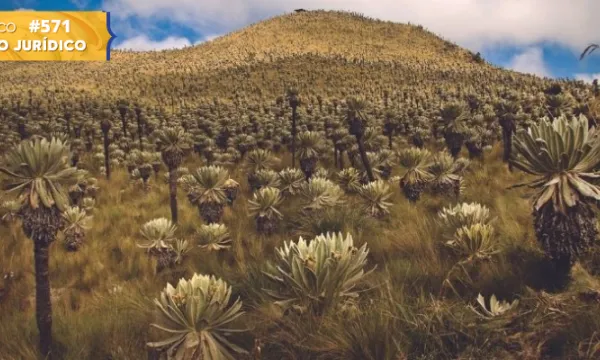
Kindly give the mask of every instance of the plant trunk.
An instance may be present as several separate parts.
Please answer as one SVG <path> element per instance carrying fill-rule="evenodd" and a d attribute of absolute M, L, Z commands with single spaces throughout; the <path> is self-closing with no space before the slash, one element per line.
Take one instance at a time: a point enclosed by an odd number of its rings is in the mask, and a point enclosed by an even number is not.
<path fill-rule="evenodd" d="M 503 146 L 504 150 L 503 155 L 503 160 L 504 162 L 508 162 L 509 166 L 509 170 L 512 171 L 512 164 L 509 162 L 512 150 L 512 131 L 508 129 L 503 129 Z"/>
<path fill-rule="evenodd" d="M 334 147 L 334 167 L 337 168 L 338 166 L 338 151 L 336 147 Z"/>
<path fill-rule="evenodd" d="M 270 218 L 266 216 L 256 216 L 255 220 L 256 224 L 257 232 L 267 235 L 272 235 L 275 231 L 277 227 L 277 218 Z"/>
<path fill-rule="evenodd" d="M 198 207 L 201 218 L 202 217 L 206 224 L 210 224 L 217 223 L 221 220 L 222 216 L 223 216 L 224 208 L 223 204 L 210 202 L 206 202 L 204 203 L 200 203 Z"/>
<path fill-rule="evenodd" d="M 141 120 L 139 116 L 138 115 L 137 120 L 138 134 L 140 150 L 143 151 L 143 144 L 142 140 L 143 136 L 143 132 Z"/>
<path fill-rule="evenodd" d="M 469 141 L 465 143 L 465 145 L 469 153 L 469 158 L 472 159 L 479 159 L 483 161 L 483 148 L 477 144 Z"/>
<path fill-rule="evenodd" d="M 36 319 L 39 332 L 39 349 L 43 356 L 49 356 L 52 342 L 52 335 L 51 331 L 52 323 L 52 317 L 50 291 L 49 274 L 49 244 L 42 241 L 34 241 L 35 280 L 36 284 Z"/>
<path fill-rule="evenodd" d="M 350 163 L 352 167 L 357 168 L 358 168 L 358 165 L 356 163 L 356 157 L 354 153 L 347 153 L 349 160 Z"/>
<path fill-rule="evenodd" d="M 576 260 L 581 256 L 586 254 L 592 247 L 598 235 L 598 230 L 596 226 L 596 218 L 595 214 L 589 206 L 581 203 L 573 207 L 568 209 L 566 215 L 555 211 L 551 203 L 549 203 L 533 213 L 536 236 L 544 251 L 548 256 L 554 265 L 556 273 L 555 278 L 557 283 L 563 282 L 568 279 L 571 267 Z"/>
<path fill-rule="evenodd" d="M 170 205 L 172 221 L 175 225 L 178 221 L 178 215 L 177 192 L 177 178 L 178 180 L 177 168 L 169 169 L 169 181 L 170 201 Z"/>
<path fill-rule="evenodd" d="M 411 137 L 411 138 L 413 145 L 414 145 L 418 148 L 423 148 L 424 146 L 424 142 L 421 136 L 417 134 L 416 134 Z"/>
<path fill-rule="evenodd" d="M 422 193 L 425 187 L 424 181 L 408 182 L 403 179 L 400 182 L 400 186 L 402 191 L 404 195 L 410 202 L 414 204 L 419 200 Z"/>
<path fill-rule="evenodd" d="M 297 109 L 296 107 L 292 107 L 292 135 L 291 133 L 292 139 L 292 168 L 295 168 L 296 158 L 295 146 L 296 144 L 296 125 Z"/>
<path fill-rule="evenodd" d="M 76 251 L 80 248 L 83 243 L 85 237 L 85 233 L 83 229 L 79 228 L 80 229 L 74 228 L 64 232 L 65 238 L 65 246 L 67 251 Z"/>
<path fill-rule="evenodd" d="M 238 188 L 236 187 L 227 187 L 224 189 L 227 197 L 228 205 L 233 206 L 233 204 L 237 196 L 238 192 Z"/>
<path fill-rule="evenodd" d="M 125 115 L 121 116 L 123 135 L 126 139 L 127 135 L 127 121 Z"/>
<path fill-rule="evenodd" d="M 453 132 L 447 132 L 444 137 L 445 139 L 446 145 L 450 153 L 455 160 L 459 157 L 464 141 L 462 134 L 457 133 Z"/>
<path fill-rule="evenodd" d="M 105 163 L 106 177 L 109 181 L 110 179 L 111 172 L 110 169 L 110 162 L 109 147 L 109 143 L 108 132 L 103 132 L 103 139 L 104 151 Z"/>
<path fill-rule="evenodd" d="M 161 352 L 153 348 L 149 347 L 147 347 L 147 359 L 150 360 L 160 360 L 160 356 Z"/>
<path fill-rule="evenodd" d="M 309 181 L 315 171 L 318 160 L 317 158 L 312 157 L 310 158 L 301 158 L 300 161 L 300 165 L 301 169 L 304 174 L 307 181 Z"/>
<path fill-rule="evenodd" d="M 360 156 L 368 177 L 369 181 L 371 182 L 375 181 L 375 179 L 369 162 L 362 137 L 357 137 L 357 140 Z"/>

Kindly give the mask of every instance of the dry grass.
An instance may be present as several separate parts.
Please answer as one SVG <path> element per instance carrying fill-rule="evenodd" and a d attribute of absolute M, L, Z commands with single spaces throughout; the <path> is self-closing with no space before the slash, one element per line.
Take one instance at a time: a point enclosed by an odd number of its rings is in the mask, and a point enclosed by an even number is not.
<path fill-rule="evenodd" d="M 145 343 L 157 335 L 150 332 L 152 301 L 168 281 L 172 283 L 195 272 L 220 276 L 232 285 L 236 296 L 242 297 L 246 314 L 240 321 L 250 330 L 237 339 L 249 350 L 255 342 L 262 344 L 262 359 L 284 360 L 515 359 L 598 359 L 600 355 L 600 303 L 592 296 L 581 297 L 581 292 L 598 288 L 599 246 L 574 269 L 572 287 L 555 294 L 545 293 L 553 277 L 535 239 L 530 206 L 524 191 L 506 188 L 525 179 L 521 172 L 510 173 L 501 159 L 502 145 L 497 142 L 482 164 L 475 159 L 465 176 L 465 190 L 459 199 L 426 195 L 415 205 L 408 203 L 395 183 L 390 216 L 382 220 L 368 219 L 356 209 L 356 199 L 348 197 L 346 205 L 311 222 L 301 218 L 298 199 L 287 199 L 281 208 L 285 220 L 278 232 L 268 237 L 258 234 L 248 212 L 249 188 L 241 165 L 231 170 L 231 176 L 243 185 L 234 206 L 226 209 L 223 220 L 232 235 L 232 248 L 215 254 L 194 249 L 180 266 L 157 273 L 155 261 L 136 246 L 141 225 L 153 218 L 170 216 L 167 184 L 152 177 L 150 192 L 131 185 L 125 169 L 116 169 L 110 182 L 103 179 L 87 152 L 80 164 L 91 166 L 101 188 L 92 224 L 83 247 L 75 253 L 65 251 L 60 238 L 51 246 L 50 279 L 53 292 L 55 352 L 60 359 L 145 359 Z M 13 140 L 20 138 L 17 124 L 24 108 L 26 117 L 22 125 L 32 133 L 46 135 L 50 127 L 65 129 L 65 109 L 72 110 L 71 126 L 83 131 L 81 139 L 99 143 L 98 121 L 105 115 L 104 109 L 112 109 L 113 135 L 121 129 L 116 99 L 128 99 L 129 136 L 137 142 L 134 103 L 141 102 L 148 126 L 166 123 L 188 124 L 197 144 L 216 137 L 218 123 L 234 125 L 233 141 L 250 132 L 258 140 L 268 139 L 286 148 L 290 110 L 274 103 L 288 85 L 295 83 L 300 91 L 299 129 L 314 125 L 320 131 L 329 120 L 343 124 L 345 116 L 331 105 L 349 95 L 362 95 L 372 107 L 367 111 L 372 126 L 380 132 L 386 110 L 394 110 L 399 124 L 412 125 L 421 117 L 423 130 L 430 133 L 443 103 L 476 95 L 482 106 L 472 114 L 486 115 L 486 127 L 500 135 L 493 107 L 506 98 L 522 106 L 517 123 L 519 127 L 547 112 L 544 91 L 553 81 L 511 72 L 474 62 L 470 54 L 419 27 L 372 20 L 353 14 L 334 12 L 311 12 L 273 18 L 194 48 L 153 53 L 114 52 L 111 63 L 70 63 L 42 64 L 4 63 L 0 65 L 0 90 L 3 94 L 0 133 Z M 369 243 L 369 266 L 377 265 L 357 303 L 320 318 L 308 315 L 284 315 L 265 297 L 263 268 L 281 242 L 330 230 L 350 232 L 357 244 Z M 36 359 L 37 333 L 34 315 L 33 243 L 23 235 L 19 223 L 0 225 L 0 275 L 13 272 L 15 278 L 0 281 L 0 360 Z M 466 273 L 453 272 L 459 259 L 444 246 L 436 218 L 441 208 L 460 202 L 477 202 L 490 207 L 501 252 L 489 261 L 469 264 Z M 477 293 L 506 300 L 521 299 L 517 312 L 497 321 L 482 320 L 466 306 L 475 304 Z M 181 191 L 178 237 L 191 239 L 202 220 Z M 566 92 L 583 104 L 590 89 L 572 82 L 559 82 Z M 291 164 L 291 154 L 280 152 L 278 170 Z M 194 153 L 185 164 L 191 171 L 203 164 Z M 321 163 L 332 169 L 331 144 Z M 308 111 L 318 106 L 317 94 L 324 98 L 323 111 Z M 394 141 L 407 143 L 399 135 L 410 135 L 399 130 Z M 443 287 L 450 281 L 455 292 Z"/>
<path fill-rule="evenodd" d="M 394 92 L 417 92 L 435 97 L 440 87 L 449 94 L 454 92 L 456 79 L 465 84 L 467 91 L 482 94 L 486 83 L 499 83 L 521 90 L 531 89 L 530 93 L 536 93 L 549 82 L 533 76 L 504 70 L 474 61 L 470 52 L 444 40 L 419 26 L 380 21 L 351 13 L 332 11 L 317 11 L 307 13 L 278 16 L 193 47 L 177 50 L 146 52 L 113 51 L 109 63 L 4 63 L 0 65 L 0 89 L 6 94 L 23 92 L 13 84 L 28 84 L 27 89 L 44 98 L 71 99 L 91 95 L 98 99 L 112 100 L 119 98 L 141 100 L 145 103 L 160 103 L 167 108 L 196 104 L 199 100 L 217 97 L 232 101 L 235 93 L 243 93 L 247 99 L 268 96 L 272 98 L 283 94 L 286 85 L 296 81 L 304 93 L 324 89 L 328 97 L 339 96 L 359 88 L 362 95 L 379 97 L 384 89 Z M 314 76 L 323 72 L 336 76 Z"/>
<path fill-rule="evenodd" d="M 144 343 L 149 340 L 150 302 L 165 284 L 196 272 L 218 275 L 233 284 L 236 293 L 242 296 L 248 312 L 244 320 L 250 331 L 239 340 L 251 347 L 253 336 L 263 339 L 263 359 L 369 359 L 428 358 L 447 358 L 469 354 L 503 354 L 504 344 L 477 349 L 478 342 L 486 343 L 472 326 L 474 319 L 464 307 L 480 292 L 511 299 L 527 295 L 527 287 L 539 287 L 545 281 L 534 260 L 538 251 L 531 230 L 530 210 L 521 192 L 503 190 L 521 176 L 509 174 L 498 160 L 498 149 L 494 149 L 485 167 L 474 166 L 466 177 L 468 184 L 467 193 L 460 201 L 475 201 L 479 197 L 471 194 L 487 194 L 481 199 L 491 207 L 504 253 L 491 262 L 477 267 L 473 283 L 459 287 L 460 297 L 453 295 L 443 301 L 435 299 L 443 281 L 454 260 L 442 246 L 435 219 L 438 210 L 455 201 L 426 196 L 414 206 L 407 202 L 396 187 L 391 218 L 380 222 L 367 222 L 362 230 L 356 229 L 355 238 L 359 244 L 367 242 L 371 250 L 370 262 L 379 268 L 369 281 L 371 289 L 365 293 L 357 307 L 348 310 L 352 316 L 330 315 L 323 319 L 282 317 L 261 295 L 260 267 L 273 256 L 273 249 L 284 240 L 298 237 L 292 232 L 280 232 L 269 238 L 256 234 L 252 220 L 247 217 L 247 189 L 242 193 L 232 208 L 227 210 L 223 220 L 232 233 L 233 247 L 222 255 L 194 250 L 179 267 L 157 275 L 153 261 L 135 245 L 140 225 L 154 217 L 169 217 L 167 184 L 154 182 L 149 193 L 129 185 L 127 174 L 121 170 L 116 172 L 110 183 L 100 180 L 101 192 L 86 243 L 77 253 L 66 252 L 58 239 L 52 246 L 50 269 L 52 287 L 56 295 L 53 302 L 56 351 L 63 359 L 140 359 L 145 356 Z M 2 228 L 3 239 L 0 243 L 0 271 L 15 271 L 15 279 L 0 309 L 0 332 L 6 341 L 0 342 L 1 359 L 35 359 L 36 334 L 32 301 L 34 292 L 32 242 L 25 238 L 17 223 Z M 196 211 L 180 193 L 180 215 L 179 236 L 189 238 L 201 221 Z M 566 329 L 554 329 L 559 333 L 590 348 L 585 341 L 595 339 L 590 323 L 600 322 L 598 313 L 569 328 L 577 333 L 565 334 Z M 575 287 L 597 288 L 598 281 L 581 268 L 577 268 Z M 587 305 L 584 312 L 589 315 L 599 305 Z M 559 353 L 565 356 L 575 354 L 571 348 L 565 348 Z M 234 178 L 244 179 L 243 173 L 235 172 Z M 433 305 L 440 314 L 431 313 Z M 121 292 L 111 293 L 116 288 L 121 288 Z"/>

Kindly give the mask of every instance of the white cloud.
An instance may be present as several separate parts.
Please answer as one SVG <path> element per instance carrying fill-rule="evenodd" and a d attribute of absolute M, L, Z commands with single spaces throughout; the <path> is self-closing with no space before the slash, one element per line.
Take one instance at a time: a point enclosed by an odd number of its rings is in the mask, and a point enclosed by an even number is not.
<path fill-rule="evenodd" d="M 125 49 L 139 51 L 157 51 L 161 50 L 182 48 L 188 46 L 192 46 L 192 43 L 186 37 L 173 37 L 175 36 L 168 37 L 162 40 L 153 40 L 145 35 L 140 35 L 125 40 L 116 47 L 118 49 Z"/>
<path fill-rule="evenodd" d="M 36 11 L 35 9 L 19 8 L 17 9 L 13 10 L 15 11 Z"/>
<path fill-rule="evenodd" d="M 591 82 L 595 79 L 599 79 L 600 81 L 600 73 L 587 74 L 585 73 L 577 73 L 573 75 L 576 80 L 581 80 L 587 83 L 593 83 Z"/>
<path fill-rule="evenodd" d="M 551 75 L 544 60 L 543 52 L 541 48 L 535 47 L 531 47 L 513 57 L 506 67 L 519 72 L 537 75 L 543 77 L 550 77 Z"/>
<path fill-rule="evenodd" d="M 202 41 L 202 42 L 211 41 L 222 36 L 223 35 L 217 34 L 212 34 L 214 35 L 209 35 L 205 36 L 203 40 Z"/>
<path fill-rule="evenodd" d="M 420 24 L 450 40 L 474 50 L 480 50 L 484 47 L 499 45 L 530 46 L 542 42 L 553 42 L 567 47 L 578 53 L 591 42 L 598 41 L 600 26 L 597 16 L 600 12 L 600 1 L 594 0 L 372 0 L 292 0 L 286 1 L 268 0 L 171 0 L 167 2 L 160 0 L 104 0 L 103 8 L 112 12 L 114 16 L 124 18 L 136 16 L 146 19 L 167 19 L 193 27 L 201 33 L 217 29 L 223 32 L 228 32 L 263 18 L 299 8 L 314 9 L 341 9 L 360 12 L 380 19 Z"/>
<path fill-rule="evenodd" d="M 195 42 L 194 45 L 198 45 L 203 43 L 212 41 L 213 40 L 222 36 L 223 35 L 217 34 L 213 34 L 211 35 L 207 35 L 200 39 Z"/>
<path fill-rule="evenodd" d="M 171 36 L 161 40 L 153 40 L 145 35 L 138 35 L 125 40 L 115 47 L 117 49 L 124 49 L 138 51 L 157 51 L 169 49 L 179 49 L 185 47 L 193 46 L 201 44 L 205 42 L 211 41 L 221 36 L 217 34 L 208 35 L 192 43 L 189 39 L 182 37 Z"/>

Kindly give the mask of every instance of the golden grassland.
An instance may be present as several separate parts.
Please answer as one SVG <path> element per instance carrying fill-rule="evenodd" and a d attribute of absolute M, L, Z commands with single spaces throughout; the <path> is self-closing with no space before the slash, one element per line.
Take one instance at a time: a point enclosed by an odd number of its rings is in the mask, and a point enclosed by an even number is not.
<path fill-rule="evenodd" d="M 545 81 L 536 77 L 503 70 L 487 64 L 474 61 L 472 53 L 440 38 L 419 26 L 375 20 L 351 13 L 332 11 L 316 11 L 278 16 L 193 47 L 155 52 L 137 52 L 113 50 L 110 62 L 78 63 L 5 63 L 0 65 L 0 88 L 6 94 L 22 91 L 14 84 L 27 84 L 27 89 L 38 93 L 69 97 L 120 98 L 141 97 L 140 101 L 147 103 L 178 101 L 193 104 L 201 98 L 232 98 L 237 92 L 249 98 L 281 95 L 286 83 L 296 82 L 307 91 L 324 90 L 332 92 L 332 96 L 341 96 L 341 90 L 360 89 L 363 95 L 379 92 L 381 87 L 412 91 L 416 88 L 425 93 L 454 86 L 456 76 L 460 77 L 460 82 L 478 92 L 483 83 L 490 80 L 512 86 L 515 82 L 524 87 L 528 84 L 545 85 Z"/>
<path fill-rule="evenodd" d="M 169 217 L 168 186 L 161 178 L 152 179 L 149 193 L 131 183 L 124 168 L 115 172 L 110 182 L 100 179 L 101 190 L 85 244 L 77 253 L 66 252 L 59 238 L 51 247 L 50 275 L 53 292 L 54 332 L 60 359 L 141 359 L 146 356 L 145 344 L 150 338 L 151 302 L 168 281 L 172 283 L 195 272 L 218 275 L 233 285 L 235 294 L 244 300 L 246 315 L 240 320 L 250 331 L 237 339 L 251 348 L 253 338 L 262 339 L 264 359 L 294 359 L 323 358 L 332 359 L 471 358 L 523 359 L 541 353 L 572 356 L 587 341 L 597 348 L 598 305 L 588 307 L 561 328 L 548 319 L 547 328 L 523 333 L 523 348 L 516 352 L 486 343 L 482 337 L 494 335 L 473 327 L 463 315 L 478 293 L 495 294 L 504 300 L 527 295 L 527 288 L 542 290 L 548 280 L 540 250 L 535 242 L 529 204 L 523 192 L 505 188 L 524 179 L 522 174 L 508 172 L 500 160 L 501 150 L 497 145 L 489 155 L 485 167 L 475 162 L 465 176 L 466 188 L 461 201 L 481 203 L 491 208 L 502 251 L 493 261 L 479 265 L 471 282 L 463 286 L 456 283 L 462 298 L 453 296 L 444 301 L 434 300 L 455 261 L 444 249 L 436 225 L 437 211 L 457 200 L 426 196 L 415 205 L 411 205 L 396 188 L 390 218 L 380 221 L 363 219 L 348 206 L 338 208 L 339 224 L 331 227 L 350 232 L 359 245 L 367 241 L 370 251 L 369 265 L 378 266 L 360 303 L 350 316 L 331 315 L 322 322 L 305 318 L 297 322 L 284 317 L 261 295 L 259 271 L 274 256 L 274 248 L 284 241 L 298 238 L 298 229 L 288 229 L 298 211 L 292 200 L 284 204 L 285 226 L 272 237 L 258 236 L 247 210 L 248 188 L 242 171 L 233 171 L 232 176 L 243 184 L 243 190 L 232 208 L 226 210 L 223 222 L 231 229 L 233 243 L 231 249 L 218 253 L 193 250 L 179 267 L 157 274 L 154 261 L 135 245 L 142 223 L 158 217 Z M 15 281 L 4 286 L 9 293 L 0 308 L 0 359 L 35 359 L 36 340 L 33 300 L 34 292 L 32 242 L 23 235 L 18 223 L 2 227 L 0 246 L 1 271 L 15 271 Z M 191 239 L 196 227 L 202 223 L 197 212 L 180 193 L 180 218 L 178 236 Z M 570 289 L 559 296 L 575 297 L 576 291 L 592 286 L 598 289 L 598 281 L 584 269 L 597 268 L 592 255 L 587 263 L 574 269 L 574 281 Z M 197 160 L 188 160 L 189 168 L 201 165 Z M 432 306 L 440 306 L 434 317 L 430 312 Z M 289 165 L 288 156 L 279 166 Z M 413 322 L 423 316 L 423 325 Z M 481 348 L 468 348 L 480 342 Z"/>
<path fill-rule="evenodd" d="M 502 143 L 496 142 L 483 164 L 474 159 L 465 175 L 464 191 L 458 199 L 426 195 L 415 205 L 408 203 L 395 182 L 390 216 L 382 220 L 368 219 L 358 210 L 352 195 L 324 223 L 299 223 L 300 204 L 292 198 L 283 203 L 284 223 L 272 237 L 258 234 L 247 207 L 251 193 L 241 166 L 230 169 L 231 176 L 243 185 L 241 194 L 222 219 L 232 234 L 232 248 L 216 253 L 195 248 L 180 265 L 157 274 L 155 259 L 136 246 L 142 224 L 157 217 L 170 217 L 168 186 L 161 175 L 151 179 L 149 192 L 132 183 L 124 166 L 115 170 L 108 182 L 96 167 L 90 170 L 99 180 L 100 190 L 85 244 L 76 252 L 66 252 L 60 238 L 51 246 L 50 281 L 53 291 L 53 331 L 58 359 L 144 359 L 146 342 L 157 338 L 151 329 L 153 300 L 167 284 L 196 273 L 213 274 L 227 281 L 244 303 L 245 315 L 238 321 L 249 330 L 236 338 L 248 351 L 260 343 L 264 360 L 524 359 L 598 359 L 600 355 L 600 303 L 580 296 L 586 289 L 599 290 L 600 252 L 597 247 L 573 269 L 573 280 L 568 289 L 554 292 L 551 268 L 536 240 L 527 190 L 507 188 L 528 178 L 521 172 L 509 172 L 502 160 Z M 250 116 L 276 131 L 275 142 L 288 135 L 288 109 L 280 116 L 275 101 L 291 83 L 298 87 L 302 101 L 299 126 L 318 124 L 344 116 L 327 114 L 334 101 L 360 94 L 375 108 L 370 113 L 374 128 L 382 129 L 385 93 L 389 93 L 389 108 L 410 126 L 417 115 L 432 124 L 419 124 L 432 131 L 440 105 L 475 94 L 482 104 L 478 114 L 497 123 L 493 106 L 507 99 L 522 106 L 516 117 L 519 126 L 546 114 L 547 100 L 542 91 L 555 81 L 503 70 L 473 60 L 473 55 L 417 26 L 379 21 L 348 13 L 319 11 L 275 17 L 195 47 L 178 50 L 142 53 L 115 51 L 108 63 L 0 63 L 0 88 L 7 121 L 22 122 L 24 129 L 43 134 L 52 121 L 63 124 L 66 109 L 73 110 L 72 125 L 85 133 L 95 129 L 92 144 L 99 145 L 99 125 L 104 109 L 112 116 L 112 134 L 119 131 L 118 99 L 128 99 L 129 136 L 136 142 L 134 103 L 141 103 L 147 123 L 154 126 L 173 116 L 199 125 L 216 126 L 222 122 L 237 125 L 236 133 L 246 135 Z M 262 291 L 265 284 L 261 272 L 283 242 L 328 231 L 350 232 L 358 245 L 369 244 L 369 266 L 378 266 L 369 277 L 356 307 L 319 318 L 308 314 L 283 316 Z M 0 360 L 36 359 L 37 331 L 35 321 L 33 245 L 16 223 L 0 225 L 0 275 L 14 271 L 14 279 L 0 278 Z M 438 210 L 458 202 L 478 202 L 490 208 L 501 251 L 492 261 L 473 264 L 466 277 L 456 272 L 457 258 L 445 247 L 436 218 Z M 479 318 L 466 305 L 474 305 L 478 293 L 506 300 L 520 299 L 519 309 L 507 324 Z M 178 236 L 191 240 L 202 219 L 180 190 Z M 584 103 L 591 88 L 572 82 L 561 82 L 567 95 L 554 108 L 559 110 Z M 196 153 L 182 164 L 192 170 L 205 164 Z M 278 152 L 279 169 L 292 164 L 289 152 Z M 317 107 L 317 94 L 325 99 L 325 111 L 309 113 L 309 106 Z M 329 154 L 323 154 L 320 166 L 333 170 Z M 7 125 L 2 131 L 18 139 L 18 131 Z M 81 164 L 93 164 L 91 152 L 82 156 Z M 16 109 L 22 106 L 37 110 L 23 116 Z M 237 103 L 228 107 L 212 106 L 214 98 L 223 103 Z M 202 144 L 207 136 L 201 135 L 194 140 Z M 457 293 L 447 289 L 449 279 Z"/>

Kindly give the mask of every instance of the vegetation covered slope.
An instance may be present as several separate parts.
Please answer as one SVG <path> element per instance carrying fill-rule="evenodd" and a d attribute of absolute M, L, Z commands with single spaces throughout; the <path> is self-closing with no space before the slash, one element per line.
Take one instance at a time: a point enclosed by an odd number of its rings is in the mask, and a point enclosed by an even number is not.
<path fill-rule="evenodd" d="M 595 128 L 598 89 L 578 82 L 556 81 L 502 70 L 478 61 L 477 57 L 415 26 L 383 22 L 348 13 L 318 11 L 275 17 L 197 47 L 156 53 L 113 52 L 111 63 L 0 64 L 0 169 L 3 188 L 0 220 L 0 359 L 33 359 L 49 351 L 57 359 L 143 359 L 150 353 L 175 352 L 175 359 L 594 359 L 600 357 L 600 297 L 597 216 L 600 138 Z M 508 188 L 525 182 L 533 189 Z"/>
<path fill-rule="evenodd" d="M 5 93 L 17 90 L 9 84 L 29 84 L 32 89 L 65 92 L 79 90 L 99 92 L 95 96 L 142 96 L 147 100 L 161 99 L 168 102 L 171 96 L 189 103 L 200 97 L 218 96 L 231 98 L 235 92 L 260 89 L 260 93 L 250 92 L 245 96 L 282 94 L 282 82 L 298 80 L 308 92 L 323 87 L 339 96 L 339 90 L 357 88 L 370 93 L 393 87 L 397 91 L 404 89 L 411 90 L 418 86 L 421 92 L 431 92 L 460 78 L 460 82 L 478 92 L 487 81 L 494 81 L 512 87 L 517 82 L 522 86 L 544 86 L 542 81 L 532 76 L 503 71 L 475 60 L 473 54 L 434 35 L 421 27 L 374 20 L 350 13 L 316 11 L 275 17 L 197 46 L 184 49 L 144 53 L 113 50 L 110 63 L 2 63 L 2 86 Z"/>

